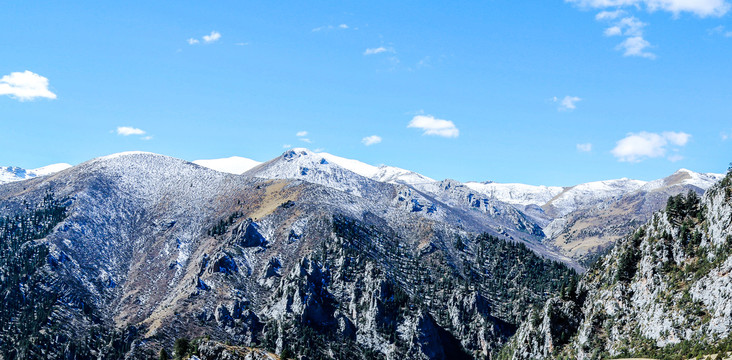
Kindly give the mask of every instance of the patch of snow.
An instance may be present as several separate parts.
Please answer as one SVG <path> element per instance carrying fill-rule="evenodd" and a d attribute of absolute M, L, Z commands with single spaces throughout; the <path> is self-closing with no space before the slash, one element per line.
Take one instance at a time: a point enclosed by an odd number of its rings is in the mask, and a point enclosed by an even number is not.
<path fill-rule="evenodd" d="M 261 162 L 246 158 L 237 156 L 232 156 L 232 157 L 217 159 L 205 159 L 192 161 L 195 164 L 209 168 L 217 171 L 239 175 L 253 168 L 261 163 Z"/>
<path fill-rule="evenodd" d="M 464 184 L 473 190 L 503 202 L 521 206 L 534 205 L 541 206 L 545 204 L 564 190 L 564 187 L 550 186 L 537 186 L 514 183 L 474 182 L 468 182 Z"/>
<path fill-rule="evenodd" d="M 642 187 L 641 190 L 646 191 L 651 191 L 674 185 L 692 185 L 705 190 L 711 187 L 715 183 L 722 179 L 724 176 L 723 174 L 709 173 L 699 173 L 683 168 L 678 170 L 673 174 L 667 177 L 649 182 Z"/>
<path fill-rule="evenodd" d="M 71 164 L 62 163 L 54 164 L 38 168 L 29 170 L 17 167 L 0 167 L 0 184 L 11 182 L 24 180 L 53 174 L 71 167 Z"/>
<path fill-rule="evenodd" d="M 322 152 L 323 153 L 313 153 L 325 159 L 329 162 L 334 163 L 344 168 L 362 176 L 369 178 L 373 178 L 378 172 L 379 168 L 375 166 L 367 164 L 357 160 L 349 159 Z M 305 149 L 292 149 L 295 150 L 301 150 L 310 151 Z"/>
<path fill-rule="evenodd" d="M 127 156 L 134 155 L 144 154 L 153 155 L 163 156 L 165 155 L 161 155 L 150 152 L 140 151 L 127 151 L 125 152 L 121 152 L 104 156 L 94 159 L 95 160 L 108 160 Z"/>
<path fill-rule="evenodd" d="M 437 181 L 415 172 L 391 166 L 381 165 L 378 170 L 371 178 L 377 181 L 396 184 L 416 185 L 421 184 L 434 183 Z"/>
<path fill-rule="evenodd" d="M 641 189 L 647 182 L 625 178 L 592 182 L 577 185 L 566 189 L 544 205 L 553 207 L 559 216 L 564 216 L 581 207 L 592 206 L 604 201 L 618 198 L 624 195 Z"/>
<path fill-rule="evenodd" d="M 37 176 L 44 176 L 56 173 L 72 167 L 72 165 L 65 163 L 59 163 L 55 164 L 49 165 L 31 170 L 29 171 Z"/>

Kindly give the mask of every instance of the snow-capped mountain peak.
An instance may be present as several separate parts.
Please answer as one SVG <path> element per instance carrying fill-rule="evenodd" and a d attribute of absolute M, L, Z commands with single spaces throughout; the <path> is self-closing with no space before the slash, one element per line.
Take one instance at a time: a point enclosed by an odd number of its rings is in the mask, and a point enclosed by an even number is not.
<path fill-rule="evenodd" d="M 0 167 L 0 184 L 16 181 L 24 180 L 53 174 L 71 167 L 72 165 L 64 163 L 59 163 L 33 169 L 25 169 L 18 167 Z"/>
<path fill-rule="evenodd" d="M 651 191 L 666 187 L 677 185 L 683 186 L 685 185 L 689 185 L 697 187 L 701 189 L 707 189 L 713 184 L 722 179 L 725 175 L 712 173 L 699 173 L 683 168 L 681 168 L 669 176 L 664 178 L 648 182 L 641 190 L 647 191 Z"/>
<path fill-rule="evenodd" d="M 284 159 L 292 161 L 301 158 L 311 158 L 315 160 L 312 164 L 316 166 L 320 165 L 335 164 L 340 167 L 363 177 L 377 181 L 387 183 L 412 185 L 430 183 L 435 182 L 435 180 L 412 171 L 392 166 L 382 165 L 377 167 L 363 162 L 334 155 L 324 152 L 314 152 L 305 148 L 294 148 L 287 151 L 282 155 Z"/>
<path fill-rule="evenodd" d="M 261 162 L 247 158 L 236 156 L 218 159 L 202 159 L 193 161 L 195 164 L 222 172 L 234 174 L 242 174 L 260 164 Z"/>
<path fill-rule="evenodd" d="M 469 182 L 464 184 L 473 190 L 488 196 L 507 203 L 524 206 L 531 205 L 540 206 L 548 202 L 563 191 L 564 187 L 550 186 L 538 186 L 514 183 L 497 183 L 490 181 L 486 182 Z"/>

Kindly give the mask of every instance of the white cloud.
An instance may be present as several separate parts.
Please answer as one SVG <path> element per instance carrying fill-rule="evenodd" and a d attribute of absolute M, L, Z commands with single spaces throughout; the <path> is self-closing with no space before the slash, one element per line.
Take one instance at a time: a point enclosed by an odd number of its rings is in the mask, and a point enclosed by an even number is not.
<path fill-rule="evenodd" d="M 136 135 L 143 135 L 147 133 L 144 130 L 137 128 L 125 126 L 120 126 L 122 127 L 117 127 L 116 132 L 119 135 L 125 136 Z"/>
<path fill-rule="evenodd" d="M 368 48 L 365 50 L 363 54 L 366 55 L 372 55 L 387 52 L 393 52 L 393 50 L 385 48 L 386 47 L 378 47 L 376 48 Z"/>
<path fill-rule="evenodd" d="M 221 38 L 221 34 L 220 33 L 216 31 L 212 31 L 211 34 L 203 36 L 203 38 L 204 42 L 208 43 L 212 43 L 217 41 Z"/>
<path fill-rule="evenodd" d="M 568 3 L 571 3 L 583 8 L 601 9 L 595 16 L 596 21 L 612 22 L 611 26 L 607 27 L 604 31 L 604 36 L 626 36 L 625 40 L 616 46 L 616 49 L 623 52 L 624 56 L 633 56 L 651 59 L 655 59 L 656 55 L 646 50 L 652 45 L 644 38 L 643 29 L 647 24 L 639 20 L 634 16 L 627 16 L 627 14 L 644 10 L 648 12 L 663 11 L 670 12 L 676 17 L 683 13 L 691 13 L 700 17 L 715 16 L 720 17 L 726 14 L 732 7 L 728 0 L 564 0 Z M 732 31 L 723 35 L 732 37 Z M 619 17 L 624 17 L 618 21 Z"/>
<path fill-rule="evenodd" d="M 244 46 L 249 45 L 249 43 L 243 42 L 238 42 L 234 44 L 237 46 Z"/>
<path fill-rule="evenodd" d="M 196 39 L 192 38 L 189 38 L 187 41 L 189 45 L 194 45 L 199 43 L 200 41 Z"/>
<path fill-rule="evenodd" d="M 140 139 L 142 140 L 152 140 L 153 138 L 153 136 L 149 135 L 147 136 L 145 136 Z"/>
<path fill-rule="evenodd" d="M 633 56 L 642 57 L 650 59 L 655 59 L 656 55 L 650 52 L 644 50 L 649 47 L 650 43 L 640 36 L 635 36 L 627 38 L 615 48 L 624 51 L 624 56 Z"/>
<path fill-rule="evenodd" d="M 308 138 L 302 138 L 302 137 L 298 139 L 301 141 L 307 143 L 312 143 L 312 141 Z"/>
<path fill-rule="evenodd" d="M 453 122 L 448 120 L 438 119 L 430 115 L 418 115 L 413 117 L 413 118 L 408 125 L 408 128 L 418 128 L 423 130 L 423 135 L 432 135 L 453 138 L 459 136 L 459 131 Z"/>
<path fill-rule="evenodd" d="M 666 11 L 677 15 L 683 12 L 689 12 L 701 17 L 712 16 L 721 16 L 727 13 L 730 9 L 730 4 L 725 0 L 565 0 L 566 2 L 576 4 L 581 7 L 588 8 L 596 8 L 600 9 L 629 7 L 636 8 L 645 8 L 648 12 L 661 11 Z"/>
<path fill-rule="evenodd" d="M 629 17 L 625 17 L 618 21 L 615 26 L 620 30 L 622 30 L 622 34 L 626 36 L 643 36 L 643 29 L 647 24 L 637 19 L 636 17 L 631 16 Z"/>
<path fill-rule="evenodd" d="M 381 136 L 373 135 L 372 136 L 368 136 L 363 138 L 361 141 L 364 145 L 368 146 L 380 143 L 382 140 Z"/>
<path fill-rule="evenodd" d="M 688 142 L 691 137 L 691 135 L 683 132 L 663 132 L 662 135 L 665 138 L 670 142 L 675 145 L 680 146 L 685 146 Z"/>
<path fill-rule="evenodd" d="M 624 36 L 627 38 L 615 47 L 617 51 L 622 51 L 624 56 L 634 56 L 653 59 L 657 56 L 646 49 L 652 46 L 643 36 L 643 29 L 647 24 L 632 16 L 626 16 L 621 19 L 612 22 L 612 25 L 604 30 L 604 35 L 608 37 L 619 36 Z M 595 17 L 599 20 L 615 20 L 615 17 L 602 14 L 607 12 L 601 12 Z"/>
<path fill-rule="evenodd" d="M 725 26 L 721 25 L 720 25 L 716 27 L 708 30 L 709 35 L 720 35 L 724 37 L 732 37 L 732 31 L 730 31 L 726 30 Z"/>
<path fill-rule="evenodd" d="M 592 144 L 590 143 L 585 143 L 583 144 L 577 144 L 576 147 L 578 151 L 583 152 L 591 152 L 592 150 Z"/>
<path fill-rule="evenodd" d="M 614 36 L 621 35 L 622 33 L 622 29 L 618 26 L 613 26 L 605 29 L 604 34 L 604 35 L 609 37 Z"/>
<path fill-rule="evenodd" d="M 290 144 L 283 144 L 283 149 L 287 149 L 292 148 L 292 145 Z"/>
<path fill-rule="evenodd" d="M 595 19 L 599 21 L 600 20 L 613 20 L 625 14 L 626 12 L 622 10 L 617 10 L 613 11 L 602 11 L 595 16 Z"/>
<path fill-rule="evenodd" d="M 23 72 L 13 72 L 0 78 L 0 96 L 7 95 L 13 98 L 21 101 L 32 100 L 36 98 L 40 98 L 57 99 L 56 95 L 48 89 L 49 83 L 47 78 L 26 70 Z"/>
<path fill-rule="evenodd" d="M 564 98 L 560 99 L 556 97 L 552 98 L 554 102 L 559 102 L 559 105 L 558 110 L 561 111 L 570 111 L 576 109 L 576 103 L 582 100 L 581 98 L 574 96 L 565 96 Z"/>
<path fill-rule="evenodd" d="M 300 131 L 296 133 L 296 136 L 299 137 L 303 137 L 308 135 L 308 131 Z"/>
<path fill-rule="evenodd" d="M 668 157 L 668 160 L 672 162 L 677 162 L 684 159 L 685 158 L 681 155 L 677 154 L 673 154 Z"/>
<path fill-rule="evenodd" d="M 314 28 L 310 31 L 315 32 L 317 32 L 327 30 L 336 30 L 338 29 L 343 30 L 350 29 L 350 28 L 347 24 L 343 23 L 336 26 L 332 25 L 322 26 Z"/>
<path fill-rule="evenodd" d="M 655 158 L 665 156 L 669 148 L 673 148 L 675 150 L 687 144 L 691 135 L 683 132 L 667 132 L 659 133 L 642 132 L 638 133 L 630 133 L 624 138 L 618 141 L 615 148 L 611 152 L 620 162 L 639 162 L 649 158 Z M 670 161 L 678 161 L 680 155 L 676 154 L 669 156 Z"/>

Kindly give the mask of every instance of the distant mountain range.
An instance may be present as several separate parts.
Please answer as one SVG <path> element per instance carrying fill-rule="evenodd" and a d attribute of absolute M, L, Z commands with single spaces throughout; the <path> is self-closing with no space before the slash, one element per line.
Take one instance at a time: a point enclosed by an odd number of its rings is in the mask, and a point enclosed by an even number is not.
<path fill-rule="evenodd" d="M 0 184 L 16 181 L 24 180 L 36 177 L 49 175 L 69 168 L 72 165 L 64 163 L 60 163 L 33 169 L 25 169 L 17 167 L 7 166 L 9 167 L 0 166 Z"/>
<path fill-rule="evenodd" d="M 364 178 L 383 183 L 405 185 L 427 196 L 454 206 L 481 208 L 494 215 L 494 219 L 507 218 L 512 224 L 495 224 L 494 231 L 508 234 L 512 228 L 529 228 L 531 236 L 516 236 L 531 241 L 540 238 L 546 248 L 587 265 L 601 251 L 639 224 L 645 222 L 653 211 L 661 209 L 667 197 L 692 190 L 700 194 L 724 176 L 720 174 L 694 172 L 683 168 L 665 178 L 652 181 L 633 180 L 625 178 L 592 182 L 565 187 L 502 183 L 489 181 L 460 183 L 453 180 L 438 181 L 412 171 L 386 165 L 376 166 L 322 152 L 314 152 L 304 148 L 287 150 L 282 156 L 264 163 L 239 156 L 219 159 L 195 160 L 194 163 L 220 172 L 273 179 L 300 179 L 348 192 L 361 195 Z M 0 183 L 21 180 L 50 174 L 69 168 L 69 164 L 56 164 L 37 169 L 27 170 L 15 167 L 0 167 Z M 410 199 L 427 204 L 429 199 Z M 507 208 L 507 203 L 520 212 Z M 475 207 L 481 200 L 484 204 Z"/>
<path fill-rule="evenodd" d="M 642 264 L 654 264 L 652 258 L 624 250 L 642 239 L 658 256 L 675 261 L 673 276 L 706 275 L 711 267 L 682 268 L 692 252 L 695 260 L 707 236 L 721 245 L 728 231 L 729 176 L 699 204 L 697 196 L 723 176 L 681 170 L 664 179 L 648 182 L 625 179 L 602 181 L 561 188 L 513 184 L 437 181 L 407 170 L 364 163 L 306 149 L 292 149 L 264 163 L 237 157 L 191 162 L 146 152 L 126 152 L 97 158 L 72 167 L 61 165 L 39 172 L 12 168 L 13 179 L 0 187 L 0 358 L 149 358 L 174 351 L 178 358 L 235 359 L 284 357 L 378 359 L 550 358 L 561 345 L 583 347 L 565 352 L 593 359 L 605 353 L 584 350 L 611 334 L 593 330 L 598 317 L 605 319 L 591 298 L 609 305 L 612 295 L 603 289 L 620 275 L 620 289 L 631 280 L 637 289 L 655 275 Z M 621 275 L 593 267 L 579 283 L 579 276 L 597 257 L 604 268 L 616 263 Z M 644 328 L 645 334 L 668 343 L 681 335 Z M 722 322 L 725 309 L 714 308 L 715 335 L 730 331 Z M 612 355 L 622 354 L 623 338 L 615 336 L 608 344 Z M 652 221 L 654 231 L 636 236 L 638 227 Z M 633 304 L 634 314 L 649 309 L 644 303 Z M 704 292 L 700 301 L 713 302 L 714 293 Z M 683 294 L 671 294 L 672 299 L 688 303 Z M 659 236 L 669 241 L 668 247 L 657 246 Z M 653 324 L 666 324 L 667 318 L 656 317 Z M 567 304 L 558 314 L 553 304 Z M 661 208 L 671 215 L 652 215 Z M 591 337 L 571 341 L 574 334 Z M 693 250 L 678 251 L 692 243 Z M 610 248 L 618 240 L 621 248 Z"/>

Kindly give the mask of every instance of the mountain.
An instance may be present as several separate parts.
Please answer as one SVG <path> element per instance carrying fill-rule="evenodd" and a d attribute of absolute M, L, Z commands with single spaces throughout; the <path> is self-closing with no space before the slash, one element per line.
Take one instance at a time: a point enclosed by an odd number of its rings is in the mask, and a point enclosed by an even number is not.
<path fill-rule="evenodd" d="M 670 197 L 661 211 L 654 213 L 650 219 L 621 240 L 585 274 L 574 291 L 549 300 L 541 310 L 534 310 L 502 353 L 502 358 L 523 359 L 557 358 L 598 359 L 619 357 L 692 358 L 700 355 L 723 354 L 732 349 L 732 200 L 732 171 L 699 197 L 693 189 L 687 193 Z M 673 186 L 699 186 L 698 177 L 687 170 L 681 170 L 672 176 L 654 184 L 651 191 Z"/>
<path fill-rule="evenodd" d="M 723 177 L 723 175 L 698 173 L 682 168 L 668 177 L 648 182 L 626 178 L 585 183 L 569 187 L 552 187 L 517 184 L 503 184 L 488 182 L 481 183 L 470 182 L 465 185 L 492 198 L 512 204 L 534 220 L 541 227 L 546 238 L 544 242 L 563 254 L 588 266 L 599 253 L 606 249 L 618 239 L 630 233 L 634 228 L 648 220 L 653 212 L 661 209 L 669 197 L 693 190 L 699 195 Z"/>
<path fill-rule="evenodd" d="M 386 183 L 372 178 L 383 173 L 376 167 L 324 153 L 317 153 L 306 149 L 299 148 L 288 150 L 282 155 L 249 170 L 243 175 L 267 179 L 297 179 L 321 185 L 363 198 L 376 203 L 389 203 L 427 219 L 445 221 L 470 231 L 483 232 L 523 242 L 527 246 L 538 253 L 553 259 L 564 262 L 573 267 L 581 269 L 574 261 L 546 247 L 539 241 L 543 236 L 541 228 L 525 215 L 511 205 L 487 198 L 452 180 L 446 180 L 442 182 L 418 182 L 408 185 L 404 182 Z M 397 172 L 415 180 L 419 176 Z"/>
<path fill-rule="evenodd" d="M 721 174 L 704 174 L 682 169 L 667 177 L 649 182 L 624 178 L 586 183 L 568 187 L 537 186 L 521 184 L 504 184 L 492 182 L 469 182 L 462 184 L 453 180 L 438 181 L 412 171 L 386 165 L 376 166 L 322 152 L 315 152 L 302 148 L 296 148 L 287 151 L 293 159 L 299 154 L 307 154 L 308 164 L 294 164 L 280 168 L 276 164 L 268 166 L 269 170 L 256 170 L 248 175 L 265 178 L 300 179 L 362 196 L 371 191 L 374 182 L 401 185 L 406 199 L 418 208 L 427 206 L 427 214 L 431 214 L 430 208 L 440 202 L 448 207 L 471 211 L 478 210 L 484 214 L 493 233 L 523 240 L 533 249 L 581 269 L 577 262 L 587 266 L 603 251 L 638 225 L 646 221 L 653 212 L 662 208 L 668 197 L 693 190 L 700 194 L 721 178 Z M 239 174 L 261 167 L 262 163 L 246 158 L 234 156 L 222 159 L 196 160 L 196 164 L 226 173 Z M 35 169 L 34 177 L 43 174 L 42 169 Z M 339 168 L 326 174 L 320 170 Z M 63 163 L 50 169 L 63 169 Z M 313 174 L 306 174 L 311 169 L 316 169 Z"/>
<path fill-rule="evenodd" d="M 301 355 L 311 358 L 412 358 L 453 359 L 485 357 L 501 349 L 530 309 L 575 281 L 576 273 L 564 265 L 537 255 L 544 245 L 519 238 L 533 234 L 514 229 L 495 230 L 495 223 L 483 210 L 452 206 L 404 184 L 383 183 L 362 176 L 307 151 L 290 151 L 237 176 L 166 156 L 141 152 L 121 153 L 94 159 L 56 174 L 0 185 L 0 324 L 0 358 L 150 358 L 165 350 L 179 349 L 178 356 L 193 353 L 215 359 L 230 358 L 237 348 L 222 344 L 230 343 L 247 349 L 248 356 L 270 357 L 269 353 Z"/>
<path fill-rule="evenodd" d="M 262 163 L 251 159 L 235 156 L 231 157 L 218 159 L 213 159 L 195 160 L 193 163 L 218 171 L 233 174 L 241 174 Z"/>
<path fill-rule="evenodd" d="M 531 205 L 542 206 L 564 191 L 564 187 L 548 186 L 538 186 L 510 183 L 497 183 L 490 181 L 485 182 L 466 182 L 465 185 L 474 190 L 490 196 L 504 202 L 516 205 L 525 206 Z"/>
<path fill-rule="evenodd" d="M 692 191 L 700 195 L 724 176 L 717 174 L 701 174 L 682 169 L 667 177 L 642 184 L 633 190 L 617 193 L 596 202 L 586 202 L 590 205 L 577 208 L 563 216 L 556 218 L 544 229 L 548 238 L 547 243 L 553 245 L 569 256 L 589 264 L 599 251 L 605 249 L 621 237 L 631 233 L 636 227 L 646 222 L 654 212 L 664 208 L 669 197 Z M 627 181 L 635 185 L 639 183 Z"/>
<path fill-rule="evenodd" d="M 349 159 L 322 152 L 318 153 L 311 152 L 309 149 L 297 148 L 290 151 L 299 152 L 307 152 L 323 158 L 327 161 L 338 165 L 343 168 L 365 177 L 376 181 L 394 184 L 403 184 L 410 185 L 435 182 L 435 180 L 412 171 L 385 165 L 375 166 L 364 163 L 357 160 Z"/>
<path fill-rule="evenodd" d="M 0 167 L 0 184 L 28 179 L 40 176 L 47 176 L 61 171 L 71 167 L 71 164 L 59 163 L 34 169 L 27 170 L 19 167 Z"/>

